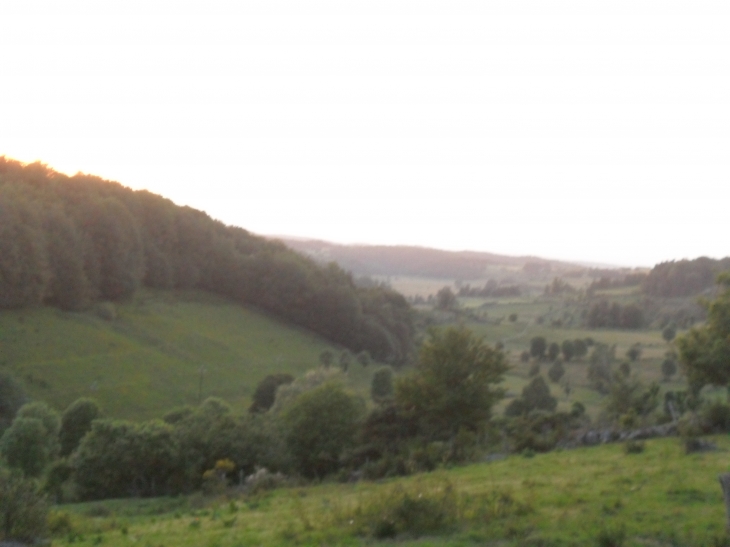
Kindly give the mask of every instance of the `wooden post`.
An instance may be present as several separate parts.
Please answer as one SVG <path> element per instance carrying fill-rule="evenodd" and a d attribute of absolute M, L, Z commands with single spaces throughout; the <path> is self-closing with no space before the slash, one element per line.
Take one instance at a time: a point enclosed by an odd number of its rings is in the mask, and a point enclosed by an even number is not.
<path fill-rule="evenodd" d="M 723 497 L 725 505 L 726 511 L 726 529 L 730 531 L 730 473 L 726 473 L 718 476 L 719 481 L 723 492 Z"/>

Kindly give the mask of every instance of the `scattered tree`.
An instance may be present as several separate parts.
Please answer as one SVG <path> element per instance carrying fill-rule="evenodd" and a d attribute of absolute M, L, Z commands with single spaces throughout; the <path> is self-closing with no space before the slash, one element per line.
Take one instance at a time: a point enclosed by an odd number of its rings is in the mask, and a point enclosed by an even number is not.
<path fill-rule="evenodd" d="M 727 386 L 730 379 L 730 327 L 730 273 L 725 273 L 718 278 L 718 282 L 724 290 L 714 301 L 703 304 L 707 310 L 707 322 L 701 327 L 693 328 L 684 335 L 677 338 L 676 343 L 679 350 L 680 361 L 686 373 L 691 389 L 698 393 L 702 386 L 709 384 L 721 386 Z"/>
<path fill-rule="evenodd" d="M 544 359 L 547 348 L 547 342 L 545 338 L 541 336 L 536 336 L 531 339 L 530 344 L 530 355 L 534 358 L 538 360 Z"/>
<path fill-rule="evenodd" d="M 601 343 L 595 343 L 589 359 L 589 364 L 587 373 L 589 382 L 593 388 L 602 393 L 607 393 L 611 382 L 611 366 L 615 359 L 615 345 L 611 346 Z"/>
<path fill-rule="evenodd" d="M 445 286 L 437 292 L 436 297 L 436 308 L 442 310 L 451 310 L 455 308 L 457 304 L 457 298 L 449 286 Z"/>
<path fill-rule="evenodd" d="M 676 334 L 676 329 L 675 327 L 670 325 L 670 326 L 665 327 L 662 331 L 662 336 L 664 340 L 668 343 L 671 343 L 674 338 L 675 338 Z"/>
<path fill-rule="evenodd" d="M 555 341 L 549 344 L 547 354 L 549 362 L 554 362 L 560 354 L 560 347 Z"/>
<path fill-rule="evenodd" d="M 557 399 L 550 394 L 550 389 L 542 376 L 536 376 L 523 388 L 521 397 L 512 400 L 505 410 L 505 416 L 514 417 L 527 414 L 534 410 L 543 410 L 549 412 L 553 412 L 557 405 Z"/>
<path fill-rule="evenodd" d="M 563 355 L 564 361 L 568 362 L 572 359 L 575 354 L 575 350 L 573 341 L 568 340 L 564 340 L 562 343 L 560 348 Z"/>
<path fill-rule="evenodd" d="M 626 355 L 633 363 L 638 360 L 642 353 L 641 345 L 637 344 L 634 344 L 627 350 Z"/>
<path fill-rule="evenodd" d="M 665 382 L 669 382 L 671 378 L 677 371 L 677 365 L 676 360 L 670 357 L 666 357 L 662 363 L 661 369 Z"/>
<path fill-rule="evenodd" d="M 422 436 L 432 440 L 449 440 L 462 428 L 472 432 L 480 431 L 491 416 L 492 407 L 503 395 L 503 391 L 493 386 L 503 381 L 503 376 L 509 367 L 503 353 L 488 345 L 464 327 L 441 330 L 432 329 L 422 346 L 415 372 L 400 379 L 396 385 L 396 402 L 406 414 L 418 421 Z"/>
<path fill-rule="evenodd" d="M 549 378 L 551 382 L 555 383 L 559 383 L 565 373 L 565 368 L 562 362 L 558 360 L 549 368 L 547 373 Z"/>

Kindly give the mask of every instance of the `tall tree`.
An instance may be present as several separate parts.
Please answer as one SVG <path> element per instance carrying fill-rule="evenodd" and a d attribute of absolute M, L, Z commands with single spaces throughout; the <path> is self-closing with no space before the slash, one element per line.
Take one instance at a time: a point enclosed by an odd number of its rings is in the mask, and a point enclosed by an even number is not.
<path fill-rule="evenodd" d="M 451 438 L 462 428 L 472 431 L 479 431 L 491 415 L 493 405 L 503 397 L 503 390 L 494 387 L 503 380 L 503 376 L 509 367 L 503 353 L 487 344 L 465 327 L 431 330 L 419 353 L 419 359 L 414 373 L 399 380 L 396 385 L 396 403 L 408 414 L 418 420 L 423 435 L 434 440 L 446 440 Z"/>
<path fill-rule="evenodd" d="M 730 273 L 724 273 L 718 279 L 719 285 L 724 288 L 720 295 L 713 301 L 703 303 L 707 310 L 707 321 L 703 326 L 693 328 L 684 335 L 676 339 L 680 360 L 692 389 L 698 392 L 704 385 L 709 384 L 720 386 L 727 386 L 730 381 Z"/>
<path fill-rule="evenodd" d="M 62 416 L 59 437 L 61 448 L 60 454 L 63 456 L 68 456 L 77 448 L 81 440 L 87 432 L 91 430 L 92 421 L 100 417 L 100 409 L 98 405 L 94 400 L 86 398 L 82 398 L 73 402 L 64 412 Z"/>

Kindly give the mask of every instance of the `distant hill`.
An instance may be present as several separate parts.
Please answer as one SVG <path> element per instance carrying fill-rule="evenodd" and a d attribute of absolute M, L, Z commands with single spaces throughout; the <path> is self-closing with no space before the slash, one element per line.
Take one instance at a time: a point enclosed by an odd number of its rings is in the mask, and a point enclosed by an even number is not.
<path fill-rule="evenodd" d="M 285 236 L 277 238 L 294 250 L 304 253 L 321 262 L 335 262 L 345 269 L 358 275 L 407 276 L 469 280 L 485 278 L 488 267 L 502 267 L 540 274 L 555 273 L 586 268 L 575 264 L 529 256 L 514 257 L 484 252 L 468 251 L 449 251 L 412 246 L 345 245 L 316 240 L 304 240 Z"/>

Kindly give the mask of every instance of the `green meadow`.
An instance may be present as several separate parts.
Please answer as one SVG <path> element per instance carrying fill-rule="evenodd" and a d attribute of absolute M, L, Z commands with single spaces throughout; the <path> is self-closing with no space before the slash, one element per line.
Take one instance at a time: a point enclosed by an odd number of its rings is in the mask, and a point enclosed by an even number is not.
<path fill-rule="evenodd" d="M 56 528 L 53 546 L 188 546 L 235 547 L 247 545 L 376 545 L 465 546 L 469 545 L 518 546 L 705 546 L 726 545 L 724 504 L 716 475 L 729 470 L 729 437 L 712 437 L 719 449 L 686 456 L 678 438 L 647 440 L 643 453 L 627 454 L 620 443 L 530 456 L 514 455 L 496 461 L 379 482 L 327 483 L 304 488 L 292 487 L 246 495 L 235 489 L 214 497 L 193 496 L 144 500 L 113 500 L 56 507 L 50 521 Z M 400 528 L 382 528 L 391 520 Z"/>
<path fill-rule="evenodd" d="M 304 330 L 282 323 L 262 313 L 233 304 L 221 298 L 200 292 L 171 292 L 143 290 L 131 302 L 115 305 L 116 318 L 110 320 L 108 314 L 93 310 L 81 313 L 63 312 L 50 307 L 0 312 L 0 368 L 9 371 L 20 380 L 31 398 L 44 400 L 61 411 L 81 395 L 98 399 L 107 415 L 118 418 L 145 419 L 160 417 L 170 409 L 213 396 L 221 397 L 240 409 L 247 406 L 258 382 L 268 374 L 281 372 L 299 375 L 319 365 L 319 354 L 328 348 L 337 356 L 340 350 L 327 341 Z M 357 390 L 367 390 L 374 365 L 364 368 L 353 362 L 348 375 L 348 383 Z"/>

